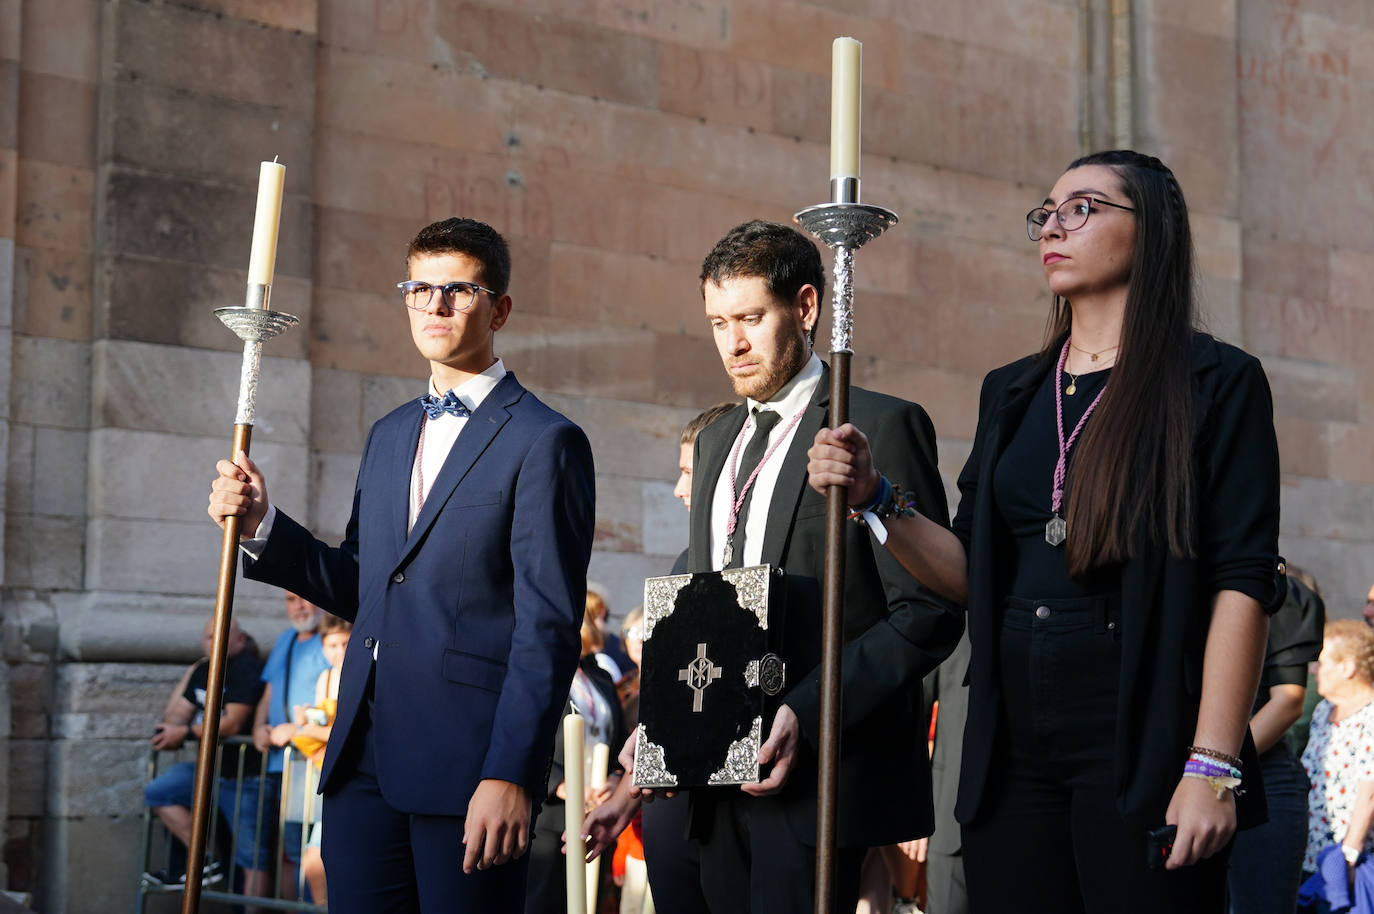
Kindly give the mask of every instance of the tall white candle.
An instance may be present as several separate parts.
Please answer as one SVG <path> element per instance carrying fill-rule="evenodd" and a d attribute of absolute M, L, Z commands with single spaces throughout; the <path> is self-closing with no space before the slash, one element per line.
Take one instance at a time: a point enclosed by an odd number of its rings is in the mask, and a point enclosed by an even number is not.
<path fill-rule="evenodd" d="M 587 868 L 581 848 L 581 828 L 584 816 L 585 794 L 583 718 L 575 713 L 565 716 L 563 723 L 564 751 L 565 817 L 566 851 L 565 855 L 567 914 L 587 914 L 586 898 L 587 890 L 586 882 Z"/>
<path fill-rule="evenodd" d="M 590 785 L 594 791 L 605 786 L 609 765 L 609 746 L 604 743 L 598 743 L 593 747 L 590 777 Z M 586 877 L 587 911 L 594 912 L 596 904 L 596 893 L 598 885 L 601 856 L 586 865 Z"/>
<path fill-rule="evenodd" d="M 860 100 L 861 74 L 861 43 L 850 37 L 834 38 L 832 50 L 832 92 L 830 177 L 859 177 L 861 104 Z"/>
<path fill-rule="evenodd" d="M 248 274 L 248 284 L 270 285 L 273 279 L 283 192 L 285 167 L 279 163 L 263 161 L 261 165 L 254 228 Z"/>

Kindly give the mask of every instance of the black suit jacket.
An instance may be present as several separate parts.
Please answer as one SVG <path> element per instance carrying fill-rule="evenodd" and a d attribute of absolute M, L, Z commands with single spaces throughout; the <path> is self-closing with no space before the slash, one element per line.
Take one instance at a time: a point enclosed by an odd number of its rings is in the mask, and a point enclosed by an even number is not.
<path fill-rule="evenodd" d="M 1126 820 L 1141 829 L 1161 826 L 1169 800 L 1181 777 L 1196 724 L 1201 691 L 1202 661 L 1214 593 L 1231 588 L 1251 595 L 1272 612 L 1285 592 L 1276 573 L 1279 511 L 1279 461 L 1268 383 L 1258 360 L 1205 334 L 1195 334 L 1192 353 L 1194 400 L 1193 457 L 1197 559 L 1179 559 L 1139 536 L 1134 556 L 1121 567 L 1122 662 L 1115 744 L 1115 778 L 1118 806 Z M 990 481 L 997 462 L 1018 427 L 1035 392 L 1053 366 L 1052 360 L 1029 357 L 992 371 L 984 381 L 975 443 L 959 480 L 961 501 L 953 529 L 965 544 L 969 562 L 968 620 L 971 651 L 969 706 L 956 817 L 966 825 L 979 814 L 995 753 L 999 698 L 998 647 L 1009 562 L 1009 544 L 997 518 Z M 1243 754 L 1246 789 L 1236 804 L 1241 827 L 1264 821 L 1265 801 L 1252 741 L 1247 734 Z"/>
<path fill-rule="evenodd" d="M 863 527 L 845 525 L 847 565 L 844 608 L 843 703 L 838 838 L 841 847 L 877 846 L 928 835 L 932 826 L 929 764 L 920 727 L 922 717 L 921 678 L 950 653 L 962 632 L 962 614 L 919 585 Z M 827 368 L 786 452 L 774 455 L 783 461 L 770 503 L 761 559 L 787 572 L 787 597 L 783 655 L 789 684 L 783 700 L 799 717 L 804 740 L 786 785 L 778 795 L 759 801 L 781 804 L 794 833 L 805 843 L 815 844 L 817 741 L 819 728 L 821 632 L 825 534 L 825 498 L 807 485 L 806 452 L 829 416 L 829 372 Z M 922 513 L 944 525 L 948 519 L 947 503 L 937 467 L 934 430 L 924 410 L 916 404 L 853 387 L 849 419 L 869 435 L 877 468 L 914 497 Z M 693 572 L 711 571 L 710 540 L 711 508 L 717 480 L 748 414 L 743 404 L 705 428 L 695 445 L 689 565 Z M 714 791 L 693 791 L 693 803 L 707 802 Z"/>

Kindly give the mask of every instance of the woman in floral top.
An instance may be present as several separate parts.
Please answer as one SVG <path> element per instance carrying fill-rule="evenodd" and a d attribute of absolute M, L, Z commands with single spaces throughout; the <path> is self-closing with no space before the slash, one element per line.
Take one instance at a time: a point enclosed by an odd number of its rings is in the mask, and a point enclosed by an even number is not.
<path fill-rule="evenodd" d="M 1354 867 L 1362 852 L 1371 849 L 1370 832 L 1374 819 L 1374 630 L 1362 621 L 1348 619 L 1327 623 L 1316 675 L 1317 691 L 1324 697 L 1313 713 L 1309 741 L 1301 759 L 1310 781 L 1308 845 L 1303 869 L 1310 872 L 1318 869 L 1317 855 L 1324 849 L 1339 842 L 1350 866 Z"/>

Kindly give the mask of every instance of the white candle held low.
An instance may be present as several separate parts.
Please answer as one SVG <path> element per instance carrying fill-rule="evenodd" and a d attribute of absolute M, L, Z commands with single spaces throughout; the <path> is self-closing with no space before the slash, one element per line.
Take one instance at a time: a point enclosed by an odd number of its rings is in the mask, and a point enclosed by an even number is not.
<path fill-rule="evenodd" d="M 597 743 L 593 748 L 589 781 L 592 789 L 597 790 L 605 786 L 609 763 L 609 746 L 604 743 Z M 601 858 L 599 857 L 586 865 L 586 878 L 587 910 L 595 912 L 597 891 Z"/>
<path fill-rule="evenodd" d="M 565 716 L 563 723 L 564 751 L 565 817 L 566 851 L 565 857 L 567 914 L 587 914 L 586 895 L 587 866 L 581 852 L 581 829 L 585 804 L 583 743 L 583 718 L 575 713 Z"/>

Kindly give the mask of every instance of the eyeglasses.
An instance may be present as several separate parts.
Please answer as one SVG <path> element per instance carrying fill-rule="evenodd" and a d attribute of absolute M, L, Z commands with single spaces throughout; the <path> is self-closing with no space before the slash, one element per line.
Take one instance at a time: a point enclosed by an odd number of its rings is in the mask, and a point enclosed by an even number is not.
<path fill-rule="evenodd" d="M 1066 232 L 1077 230 L 1085 225 L 1095 205 L 1108 206 L 1129 212 L 1134 212 L 1133 208 L 1113 203 L 1090 196 L 1076 196 L 1066 200 L 1053 211 L 1061 229 Z M 1033 241 L 1039 241 L 1043 236 L 1043 228 L 1048 222 L 1052 212 L 1042 205 L 1032 210 L 1026 214 L 1026 225 L 1029 238 Z"/>
<path fill-rule="evenodd" d="M 495 291 L 475 283 L 460 281 L 455 281 L 439 286 L 422 281 L 412 280 L 397 283 L 397 288 L 401 291 L 404 303 L 408 307 L 417 311 L 426 311 L 430 309 L 435 291 L 441 291 L 443 305 L 455 312 L 466 312 L 472 305 L 479 291 L 496 296 Z"/>

